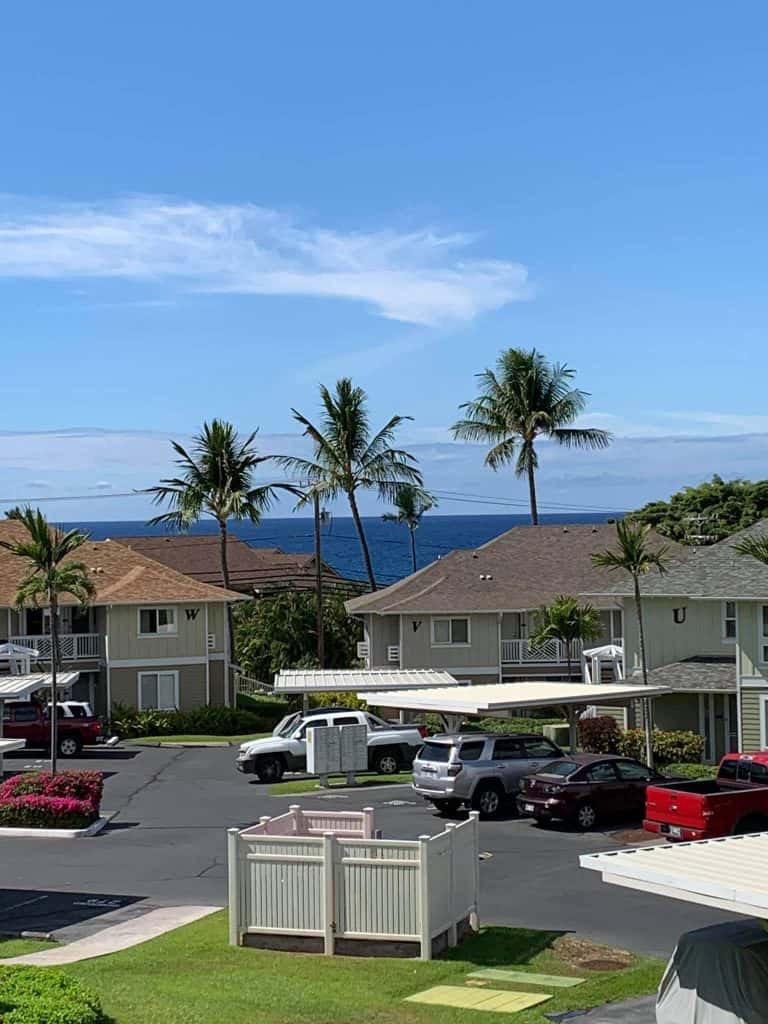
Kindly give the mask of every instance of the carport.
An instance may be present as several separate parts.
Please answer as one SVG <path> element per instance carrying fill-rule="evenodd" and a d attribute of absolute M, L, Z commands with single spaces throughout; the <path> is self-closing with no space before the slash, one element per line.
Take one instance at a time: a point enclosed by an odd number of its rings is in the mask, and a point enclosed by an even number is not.
<path fill-rule="evenodd" d="M 571 749 L 576 750 L 578 710 L 594 704 L 623 704 L 639 699 L 651 703 L 654 697 L 669 692 L 667 687 L 619 684 L 598 684 L 522 681 L 521 682 L 483 685 L 461 685 L 457 687 L 428 689 L 416 691 L 360 691 L 357 696 L 371 703 L 404 710 L 436 713 L 441 716 L 449 733 L 457 731 L 466 717 L 481 716 L 508 717 L 508 712 L 536 707 L 564 706 L 567 711 Z M 647 752 L 651 751 L 652 714 L 645 714 Z"/>
<path fill-rule="evenodd" d="M 273 694 L 286 696 L 303 695 L 306 710 L 310 693 L 347 692 L 364 694 L 368 691 L 405 691 L 453 687 L 459 685 L 456 679 L 448 672 L 435 670 L 366 669 L 337 670 L 314 670 L 288 669 L 275 674 Z"/>
<path fill-rule="evenodd" d="M 3 724 L 5 708 L 5 702 L 9 700 L 28 700 L 32 694 L 41 689 L 46 688 L 50 690 L 52 683 L 51 673 L 33 673 L 31 674 L 0 676 L 0 781 L 3 776 L 4 767 L 3 762 L 3 752 L 24 747 L 24 741 L 18 741 L 17 747 L 9 746 L 15 741 L 3 741 Z M 70 671 L 57 674 L 57 691 L 67 691 L 79 677 L 79 671 Z"/>

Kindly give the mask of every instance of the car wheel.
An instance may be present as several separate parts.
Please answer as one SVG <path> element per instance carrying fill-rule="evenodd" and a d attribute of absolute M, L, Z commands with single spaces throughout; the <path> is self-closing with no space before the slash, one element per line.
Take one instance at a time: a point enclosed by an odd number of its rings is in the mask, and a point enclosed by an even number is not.
<path fill-rule="evenodd" d="M 472 799 L 472 808 L 480 812 L 480 817 L 484 819 L 492 818 L 498 815 L 501 809 L 502 803 L 502 794 L 499 788 L 491 784 L 485 784 L 477 787 Z"/>
<path fill-rule="evenodd" d="M 377 773 L 384 775 L 391 775 L 396 774 L 399 768 L 399 763 L 396 754 L 391 750 L 385 749 L 376 755 L 374 759 L 374 766 Z"/>
<path fill-rule="evenodd" d="M 58 746 L 59 755 L 63 758 L 72 758 L 78 756 L 82 749 L 82 743 L 79 737 L 75 736 L 64 736 L 59 739 Z"/>
<path fill-rule="evenodd" d="M 256 773 L 261 783 L 274 783 L 278 782 L 282 779 L 284 772 L 284 764 L 281 758 L 274 756 L 264 756 L 257 761 L 256 768 Z"/>
<path fill-rule="evenodd" d="M 586 831 L 594 827 L 597 821 L 597 813 L 593 804 L 586 802 L 580 805 L 576 814 L 576 824 L 580 830 Z"/>
<path fill-rule="evenodd" d="M 461 806 L 461 801 L 451 800 L 432 800 L 433 805 L 440 814 L 447 815 L 453 815 L 457 813 Z"/>

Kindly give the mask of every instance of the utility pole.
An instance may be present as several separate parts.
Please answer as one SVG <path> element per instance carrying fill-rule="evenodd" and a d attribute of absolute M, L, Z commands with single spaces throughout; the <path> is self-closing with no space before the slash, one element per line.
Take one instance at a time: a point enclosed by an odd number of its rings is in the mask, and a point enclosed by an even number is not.
<path fill-rule="evenodd" d="M 325 664 L 324 633 L 323 602 L 322 556 L 321 541 L 321 515 L 319 494 L 315 492 L 313 496 L 314 524 L 315 569 L 316 573 L 317 657 L 319 668 L 324 670 Z"/>

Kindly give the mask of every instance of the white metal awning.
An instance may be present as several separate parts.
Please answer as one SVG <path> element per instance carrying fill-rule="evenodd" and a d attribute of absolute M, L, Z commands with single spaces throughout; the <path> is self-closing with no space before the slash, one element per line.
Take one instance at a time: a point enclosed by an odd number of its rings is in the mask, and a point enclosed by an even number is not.
<path fill-rule="evenodd" d="M 588 706 L 596 703 L 603 704 L 625 703 L 633 700 L 650 698 L 669 692 L 668 687 L 616 684 L 593 684 L 520 681 L 522 682 L 482 685 L 462 685 L 450 688 L 423 689 L 417 692 L 398 690 L 391 692 L 359 692 L 359 696 L 372 704 L 382 704 L 389 708 L 464 715 L 489 715 L 514 709 L 558 705 Z"/>
<path fill-rule="evenodd" d="M 33 673 L 35 674 L 0 676 L 0 701 L 11 700 L 22 700 L 27 699 L 38 690 L 51 687 L 51 673 Z M 57 690 L 66 690 L 78 680 L 80 672 L 76 671 L 60 672 L 57 678 Z"/>
<path fill-rule="evenodd" d="M 768 834 L 761 833 L 686 843 L 657 845 L 636 849 L 629 849 L 580 856 L 581 867 L 601 872 L 604 882 L 759 918 L 768 918 Z"/>
<path fill-rule="evenodd" d="M 354 670 L 283 670 L 274 677 L 274 693 L 300 693 L 350 691 L 364 692 L 370 690 L 382 691 L 397 690 L 409 691 L 417 688 L 454 687 L 459 685 L 456 679 L 447 672 L 432 670 L 364 669 Z"/>

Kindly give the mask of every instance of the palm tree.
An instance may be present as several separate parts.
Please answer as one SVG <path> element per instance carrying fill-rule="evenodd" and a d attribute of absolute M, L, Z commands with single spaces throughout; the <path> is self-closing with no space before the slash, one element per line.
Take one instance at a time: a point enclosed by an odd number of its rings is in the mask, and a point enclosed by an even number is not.
<path fill-rule="evenodd" d="M 768 565 L 768 535 L 764 535 L 758 536 L 748 536 L 739 541 L 734 545 L 734 549 L 741 555 L 745 555 L 750 556 L 762 563 Z"/>
<path fill-rule="evenodd" d="M 501 352 L 495 370 L 486 369 L 478 375 L 480 386 L 478 397 L 460 406 L 466 416 L 452 427 L 454 437 L 475 442 L 485 442 L 492 445 L 484 460 L 494 471 L 513 460 L 517 477 L 528 476 L 531 521 L 536 526 L 538 517 L 535 476 L 538 460 L 535 444 L 539 437 L 551 439 L 563 446 L 586 449 L 603 449 L 609 445 L 611 436 L 607 431 L 591 428 L 576 428 L 571 426 L 585 408 L 588 393 L 571 387 L 576 371 L 563 364 L 551 364 L 535 348 L 530 350 L 511 348 Z"/>
<path fill-rule="evenodd" d="M 58 748 L 57 731 L 57 674 L 59 665 L 58 620 L 60 599 L 63 594 L 74 597 L 81 607 L 87 607 L 96 591 L 85 564 L 70 557 L 88 540 L 88 534 L 75 529 L 66 532 L 50 527 L 40 509 L 16 508 L 7 513 L 7 518 L 20 523 L 25 529 L 28 536 L 24 539 L 15 541 L 0 541 L 1 546 L 27 562 L 27 571 L 18 584 L 14 602 L 19 610 L 29 603 L 37 607 L 42 600 L 49 609 L 51 636 L 51 670 L 50 765 L 51 775 L 56 773 Z"/>
<path fill-rule="evenodd" d="M 626 572 L 632 578 L 635 609 L 638 624 L 641 668 L 644 685 L 648 685 L 647 663 L 640 578 L 655 570 L 661 574 L 665 574 L 668 560 L 668 545 L 654 548 L 649 544 L 650 524 L 636 523 L 625 519 L 617 522 L 617 548 L 592 555 L 593 564 L 599 567 Z M 652 766 L 651 731 L 647 729 L 647 763 Z M 646 715 L 650 714 L 650 708 L 646 700 Z"/>
<path fill-rule="evenodd" d="M 599 614 L 589 603 L 581 605 L 575 597 L 564 595 L 558 595 L 550 606 L 542 606 L 536 616 L 534 631 L 530 638 L 531 645 L 535 648 L 540 648 L 551 640 L 557 640 L 562 644 L 566 655 L 568 680 L 572 680 L 572 660 L 573 646 L 578 642 L 588 642 L 596 640 L 601 634 L 601 624 Z"/>
<path fill-rule="evenodd" d="M 242 439 L 231 422 L 215 419 L 210 423 L 204 422 L 201 433 L 194 435 L 191 452 L 175 441 L 170 442 L 178 457 L 175 461 L 181 472 L 179 477 L 161 480 L 160 484 L 147 490 L 156 506 L 168 502 L 170 510 L 151 519 L 148 525 L 165 525 L 184 533 L 204 516 L 212 517 L 219 527 L 221 576 L 224 588 L 231 588 L 227 549 L 229 520 L 259 522 L 262 514 L 270 505 L 272 490 L 270 485 L 255 486 L 253 476 L 258 467 L 271 457 L 258 455 L 254 442 L 257 431 Z M 231 609 L 228 604 L 228 619 L 230 651 L 234 651 Z"/>
<path fill-rule="evenodd" d="M 313 443 L 314 451 L 312 460 L 288 456 L 279 457 L 277 461 L 288 471 L 296 473 L 307 486 L 306 504 L 315 493 L 322 499 L 332 499 L 342 494 L 347 498 L 358 535 L 365 568 L 372 591 L 377 588 L 367 541 L 357 505 L 357 490 L 373 489 L 383 500 L 395 501 L 400 486 L 405 483 L 421 486 L 422 478 L 413 458 L 408 452 L 393 447 L 395 431 L 409 417 L 394 415 L 372 438 L 368 415 L 366 391 L 354 386 L 349 378 L 338 379 L 333 393 L 321 385 L 322 418 L 318 427 L 294 408 L 291 412 Z"/>
<path fill-rule="evenodd" d="M 407 525 L 410 535 L 411 552 L 413 573 L 417 571 L 417 565 L 415 533 L 420 525 L 424 514 L 437 506 L 437 498 L 422 489 L 412 484 L 403 484 L 397 490 L 394 502 L 396 512 L 384 514 L 381 519 L 385 522 L 392 522 Z"/>

